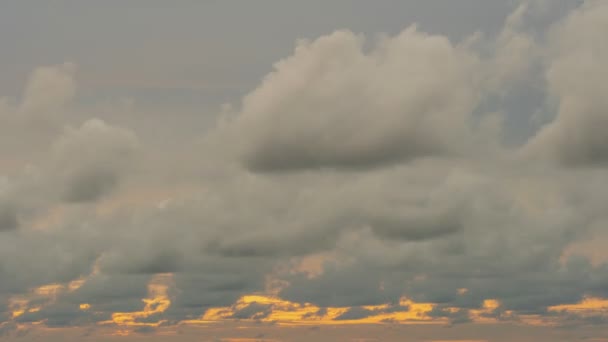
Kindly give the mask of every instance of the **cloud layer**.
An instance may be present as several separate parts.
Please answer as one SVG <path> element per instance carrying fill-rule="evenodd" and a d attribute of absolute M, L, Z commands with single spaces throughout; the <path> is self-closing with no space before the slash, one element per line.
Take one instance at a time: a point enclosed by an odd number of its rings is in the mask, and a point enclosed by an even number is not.
<path fill-rule="evenodd" d="M 292 55 L 276 63 L 272 72 L 239 103 L 218 114 L 217 125 L 183 147 L 150 138 L 138 126 L 125 127 L 96 115 L 98 108 L 77 103 L 76 66 L 70 63 L 39 68 L 31 73 L 20 99 L 0 98 L 0 330 L 12 334 L 31 325 L 128 328 L 144 333 L 163 328 L 220 321 L 309 322 L 439 323 L 448 325 L 469 322 L 591 326 L 607 322 L 608 256 L 595 260 L 583 247 L 605 229 L 608 192 L 605 165 L 608 160 L 606 78 L 608 5 L 601 1 L 587 1 L 566 17 L 533 34 L 525 27 L 532 5 L 517 7 L 495 38 L 476 34 L 460 42 L 410 26 L 397 34 L 371 39 L 344 29 L 297 45 Z M 541 84 L 547 97 L 541 109 L 551 116 L 530 138 L 514 146 L 501 140 L 507 118 L 496 97 L 507 98 L 523 84 Z M 86 110 L 87 119 L 75 122 L 73 112 Z"/>

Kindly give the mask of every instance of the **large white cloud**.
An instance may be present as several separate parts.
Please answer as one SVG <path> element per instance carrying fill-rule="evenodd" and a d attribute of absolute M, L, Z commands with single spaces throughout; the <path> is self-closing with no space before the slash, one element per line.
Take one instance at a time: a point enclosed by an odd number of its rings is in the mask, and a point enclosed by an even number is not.
<path fill-rule="evenodd" d="M 367 167 L 406 161 L 425 156 L 459 153 L 469 142 L 468 118 L 476 104 L 478 96 L 478 75 L 475 71 L 478 62 L 475 56 L 465 49 L 453 45 L 443 36 L 428 35 L 410 27 L 394 37 L 384 37 L 367 48 L 363 37 L 348 31 L 339 31 L 311 42 L 303 41 L 299 43 L 293 55 L 277 63 L 274 72 L 268 75 L 260 86 L 244 98 L 241 111 L 230 127 L 242 162 L 253 170 L 280 170 L 327 167 Z"/>

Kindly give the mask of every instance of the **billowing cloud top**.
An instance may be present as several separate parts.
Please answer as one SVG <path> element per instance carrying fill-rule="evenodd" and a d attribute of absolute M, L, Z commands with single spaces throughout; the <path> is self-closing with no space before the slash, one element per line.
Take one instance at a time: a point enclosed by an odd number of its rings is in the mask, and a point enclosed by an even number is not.
<path fill-rule="evenodd" d="M 464 49 L 455 47 L 444 37 L 427 35 L 412 26 L 398 35 L 381 39 L 368 51 L 364 51 L 364 38 L 348 31 L 339 31 L 312 42 L 300 42 L 292 56 L 275 64 L 276 71 L 268 75 L 260 86 L 244 98 L 242 111 L 234 124 L 243 163 L 251 169 L 267 171 L 327 167 L 368 167 L 410 160 L 420 157 L 457 153 L 470 135 L 465 124 L 476 103 L 479 89 L 475 69 L 477 58 Z"/>
<path fill-rule="evenodd" d="M 583 9 L 572 14 L 564 24 L 557 27 L 550 38 L 552 45 L 551 54 L 548 62 L 547 79 L 549 90 L 557 99 L 558 105 L 557 116 L 553 122 L 542 129 L 530 143 L 529 149 L 563 164 L 574 166 L 578 165 L 585 166 L 608 163 L 608 143 L 605 133 L 608 123 L 606 114 L 608 103 L 605 95 L 604 86 L 608 71 L 603 61 L 608 55 L 608 48 L 604 43 L 604 34 L 608 28 L 605 20 L 606 4 L 600 1 L 591 1 L 584 4 Z"/>
<path fill-rule="evenodd" d="M 344 29 L 297 43 L 292 55 L 276 62 L 273 70 L 237 104 L 223 106 L 215 124 L 190 137 L 184 124 L 178 132 L 130 100 L 99 104 L 77 97 L 78 68 L 72 63 L 36 68 L 27 80 L 21 96 L 0 98 L 0 335 L 18 335 L 31 328 L 43 326 L 147 334 L 159 329 L 176 332 L 186 326 L 226 322 L 259 322 L 297 325 L 418 323 L 451 325 L 461 323 L 523 324 L 533 326 L 601 327 L 608 318 L 608 256 L 605 252 L 608 193 L 608 105 L 606 80 L 608 76 L 608 2 L 588 0 L 563 17 L 534 30 L 527 25 L 550 4 L 532 1 L 516 7 L 496 36 L 477 33 L 458 41 L 411 26 L 396 34 L 370 38 Z M 523 124 L 513 118 L 526 91 L 541 96 Z M 516 132 L 525 125 L 532 133 L 524 138 Z M 172 122 L 184 119 L 176 107 Z"/>

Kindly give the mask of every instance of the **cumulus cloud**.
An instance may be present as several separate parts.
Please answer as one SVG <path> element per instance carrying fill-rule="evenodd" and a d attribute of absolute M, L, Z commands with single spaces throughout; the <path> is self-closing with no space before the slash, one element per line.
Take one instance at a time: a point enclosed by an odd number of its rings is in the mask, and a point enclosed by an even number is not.
<path fill-rule="evenodd" d="M 35 161 L 29 158 L 41 158 L 42 153 L 56 136 L 69 121 L 77 86 L 75 78 L 76 66 L 70 62 L 65 64 L 44 66 L 37 68 L 29 75 L 22 93 L 16 97 L 0 97 L 0 156 L 0 172 L 13 169 Z"/>
<path fill-rule="evenodd" d="M 63 199 L 72 202 L 79 202 L 95 200 L 103 195 L 117 183 L 121 174 L 125 171 L 134 158 L 138 143 L 135 134 L 130 130 L 109 125 L 98 119 L 93 119 L 84 123 L 78 128 L 68 127 L 63 135 L 59 137 L 52 147 L 52 162 L 51 171 L 59 179 L 63 178 L 62 183 L 64 184 Z"/>
<path fill-rule="evenodd" d="M 525 31 L 524 26 L 524 21 L 532 5 L 528 2 L 522 2 L 506 19 L 504 26 L 493 46 L 494 57 L 488 66 L 493 69 L 489 73 L 489 85 L 498 91 L 502 91 L 505 86 L 512 82 L 521 81 L 528 75 L 533 65 L 539 61 L 540 53 L 537 43 L 531 33 Z"/>
<path fill-rule="evenodd" d="M 17 228 L 21 221 L 27 222 L 27 226 L 31 226 L 37 219 L 44 226 L 52 223 L 43 218 L 52 211 L 57 211 L 56 215 L 62 215 L 62 204 L 94 203 L 105 196 L 110 195 L 136 166 L 139 155 L 139 143 L 137 137 L 131 130 L 110 125 L 99 119 L 90 119 L 78 127 L 67 126 L 62 134 L 53 140 L 45 157 L 25 166 L 23 172 L 7 179 L 0 193 L 0 226 L 5 230 Z"/>
<path fill-rule="evenodd" d="M 565 21 L 556 26 L 552 32 L 549 64 L 547 72 L 547 80 L 549 89 L 558 103 L 558 112 L 555 119 L 544 127 L 529 143 L 525 152 L 533 157 L 545 158 L 568 166 L 593 166 L 604 165 L 608 160 L 608 141 L 604 132 L 608 126 L 608 102 L 605 95 L 605 81 L 608 76 L 604 61 L 608 56 L 608 49 L 604 43 L 604 34 L 607 30 L 608 6 L 603 1 L 588 1 L 568 16 Z"/>
<path fill-rule="evenodd" d="M 475 106 L 478 92 L 475 68 L 478 62 L 475 56 L 466 50 L 453 45 L 443 36 L 428 35 L 411 26 L 395 37 L 386 37 L 376 42 L 370 51 L 364 51 L 364 38 L 349 31 L 338 31 L 311 42 L 301 41 L 292 56 L 275 64 L 275 71 L 267 76 L 259 87 L 245 97 L 240 113 L 231 125 L 241 161 L 250 169 L 260 171 L 273 171 L 329 167 L 334 168 L 364 168 L 410 160 L 420 157 L 458 153 L 469 137 L 467 119 Z"/>
<path fill-rule="evenodd" d="M 61 65 L 41 67 L 36 69 L 30 76 L 26 84 L 23 95 L 23 99 L 19 109 L 24 113 L 41 112 L 46 112 L 60 108 L 70 102 L 76 94 L 76 83 L 74 79 L 74 74 L 76 70 L 76 66 L 72 63 L 65 63 Z"/>

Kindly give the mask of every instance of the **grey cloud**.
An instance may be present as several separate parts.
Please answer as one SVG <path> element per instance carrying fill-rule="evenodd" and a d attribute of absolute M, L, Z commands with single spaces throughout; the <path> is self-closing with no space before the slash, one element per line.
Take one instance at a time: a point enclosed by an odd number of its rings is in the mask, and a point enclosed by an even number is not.
<path fill-rule="evenodd" d="M 323 168 L 365 168 L 411 160 L 422 157 L 457 153 L 470 135 L 466 122 L 476 103 L 478 92 L 473 71 L 477 63 L 476 57 L 464 49 L 452 45 L 445 37 L 429 35 L 410 27 L 394 37 L 385 37 L 368 53 L 363 52 L 363 38 L 348 31 L 339 31 L 311 42 L 302 42 L 296 47 L 294 55 L 275 64 L 275 71 L 267 76 L 259 87 L 244 98 L 241 111 L 227 129 L 237 147 L 241 161 L 249 168 L 256 171 L 274 171 Z"/>
<path fill-rule="evenodd" d="M 471 178 L 471 174 L 451 175 L 439 189 L 430 190 L 440 198 L 460 204 L 462 230 L 457 234 L 449 234 L 423 241 L 391 239 L 387 240 L 371 231 L 356 233 L 350 237 L 344 236 L 338 241 L 336 251 L 348 261 L 347 266 L 333 266 L 325 264 L 325 271 L 319 277 L 286 277 L 290 285 L 281 292 L 282 296 L 296 301 L 313 302 L 323 306 L 336 305 L 366 305 L 394 301 L 404 295 L 419 302 L 450 303 L 459 307 L 474 307 L 485 299 L 495 298 L 501 301 L 505 308 L 525 312 L 565 302 L 575 302 L 581 299 L 580 294 L 592 292 L 591 274 L 605 274 L 603 268 L 571 264 L 561 265 L 560 261 L 564 248 L 584 235 L 589 228 L 589 213 L 581 209 L 588 204 L 579 203 L 573 208 L 569 204 L 551 209 L 552 214 L 535 213 L 509 191 L 524 178 L 520 175 L 510 181 L 485 178 Z M 457 293 L 460 288 L 466 288 L 470 291 L 464 296 Z"/>
<path fill-rule="evenodd" d="M 440 305 L 431 315 L 464 323 L 470 310 L 479 308 L 485 299 L 496 298 L 503 306 L 488 317 L 507 320 L 523 314 L 547 314 L 546 306 L 577 302 L 585 295 L 608 296 L 608 265 L 565 254 L 569 246 L 605 226 L 606 175 L 596 170 L 561 168 L 546 162 L 532 163 L 510 160 L 512 151 L 492 144 L 483 155 L 470 146 L 480 133 L 470 122 L 487 78 L 500 88 L 528 71 L 529 41 L 515 15 L 499 40 L 498 55 L 518 52 L 505 60 L 480 60 L 467 44 L 454 45 L 442 36 L 424 34 L 412 27 L 395 36 L 381 38 L 369 47 L 357 35 L 344 30 L 297 46 L 294 55 L 280 62 L 262 84 L 245 98 L 235 117 L 176 155 L 163 149 L 162 143 L 147 147 L 132 131 L 95 118 L 65 129 L 50 146 L 47 158 L 37 159 L 21 174 L 11 176 L 0 203 L 0 230 L 10 230 L 0 238 L 0 294 L 3 320 L 10 321 L 6 300 L 42 285 L 86 278 L 81 288 L 61 294 L 55 303 L 34 299 L 43 309 L 20 317 L 21 322 L 45 319 L 53 326 L 95 323 L 110 318 L 112 312 L 141 311 L 151 278 L 158 273 L 174 273 L 170 291 L 171 305 L 165 312 L 143 319 L 151 322 L 166 318 L 170 324 L 199 317 L 210 307 L 231 306 L 241 295 L 265 291 L 269 275 L 284 282 L 278 294 L 285 299 L 327 307 L 393 303 L 393 311 L 402 296 Z M 598 87 L 593 89 L 573 71 L 579 66 L 591 74 L 603 66 L 592 59 L 587 65 L 570 64 L 570 53 L 604 56 L 592 28 L 603 28 L 601 2 L 587 4 L 554 30 L 554 50 L 549 55 L 549 83 L 560 104 L 559 116 L 525 147 L 569 165 L 592 165 L 602 159 L 603 95 L 596 74 L 588 79 Z M 70 72 L 45 71 L 39 84 L 26 90 L 29 110 L 64 106 L 73 96 Z M 322 273 L 312 276 L 286 267 L 308 256 L 323 256 Z M 235 318 L 261 318 L 268 314 L 268 305 L 251 305 L 235 313 Z M 147 197 L 148 190 L 169 198 L 160 205 L 147 198 L 140 203 L 123 205 L 122 196 Z M 63 213 L 40 229 L 33 224 L 57 208 Z M 565 127 L 580 132 L 577 139 L 554 138 Z M 349 311 L 341 319 L 364 317 L 370 313 L 359 307 Z M 77 311 L 79 303 L 89 303 L 99 315 Z M 50 101 L 43 90 L 56 83 L 60 88 Z M 104 212 L 101 201 L 118 201 L 117 209 Z M 503 70 L 488 77 L 487 64 Z M 460 307 L 459 314 L 445 313 L 445 307 Z M 139 160 L 141 150 L 154 158 Z M 514 310 L 513 317 L 505 317 L 502 310 Z"/>
<path fill-rule="evenodd" d="M 94 200 L 106 193 L 107 189 L 111 188 L 117 184 L 117 175 L 109 171 L 96 169 L 76 176 L 68 181 L 65 197 L 64 198 L 69 202 L 85 202 Z"/>
<path fill-rule="evenodd" d="M 94 200 L 106 194 L 118 181 L 120 176 L 127 168 L 135 157 L 135 153 L 138 143 L 137 139 L 133 132 L 123 128 L 110 126 L 101 120 L 93 119 L 86 122 L 79 128 L 68 128 L 64 134 L 54 143 L 53 150 L 52 171 L 58 179 L 64 178 L 64 199 L 71 202 L 85 202 Z"/>
<path fill-rule="evenodd" d="M 177 272 L 181 271 L 183 264 L 183 257 L 175 246 L 166 247 L 160 246 L 158 250 L 154 250 L 153 252 L 140 250 L 127 252 L 127 256 L 121 251 L 110 252 L 103 256 L 100 262 L 100 266 L 105 270 L 123 274 L 149 274 Z M 124 257 L 128 257 L 128 261 L 125 262 Z"/>
<path fill-rule="evenodd" d="M 0 292 L 17 293 L 24 290 L 53 283 L 65 283 L 90 273 L 92 265 L 99 252 L 99 246 L 95 247 L 92 236 L 78 232 L 46 233 L 21 230 L 12 234 L 3 236 L 0 246 L 0 276 L 2 280 L 0 284 Z"/>
<path fill-rule="evenodd" d="M 135 330 L 133 330 L 137 333 L 144 334 L 152 334 L 158 330 L 154 327 L 150 326 L 142 326 L 135 328 Z"/>
<path fill-rule="evenodd" d="M 8 106 L 0 115 L 2 121 L 2 137 L 6 139 L 6 146 L 11 146 L 9 159 L 16 158 L 17 165 L 22 164 L 22 172 L 12 172 L 2 188 L 2 219 L 5 226 L 14 226 L 22 222 L 30 222 L 51 208 L 66 203 L 93 202 L 108 194 L 118 185 L 137 162 L 138 139 L 131 130 L 110 125 L 99 119 L 89 119 L 80 126 L 71 126 L 69 116 L 62 111 L 69 112 L 76 85 L 74 78 L 74 66 L 68 63 L 64 65 L 42 67 L 34 71 L 28 81 L 20 104 Z M 30 144 L 22 144 L 19 139 L 27 140 Z M 16 144 L 24 148 L 13 149 Z M 34 122 L 35 120 L 50 121 L 48 122 Z M 27 152 L 20 156 L 19 151 Z"/>
<path fill-rule="evenodd" d="M 175 286 L 179 293 L 172 302 L 172 306 L 167 310 L 166 315 L 180 321 L 183 317 L 199 318 L 206 310 L 212 307 L 231 306 L 241 295 L 258 291 L 264 287 L 264 280 L 257 276 L 257 272 L 246 273 L 249 270 L 243 269 L 241 274 L 236 274 L 234 271 L 227 274 L 209 274 L 190 272 L 192 273 L 179 273 L 174 276 Z"/>
<path fill-rule="evenodd" d="M 547 78 L 549 89 L 558 102 L 558 112 L 556 118 L 544 127 L 528 144 L 523 152 L 531 158 L 543 158 L 570 166 L 604 166 L 608 161 L 608 142 L 604 133 L 608 127 L 608 102 L 605 95 L 605 81 L 608 76 L 603 61 L 608 58 L 608 50 L 604 43 L 604 33 L 607 29 L 608 6 L 600 1 L 588 1 L 583 5 L 574 11 L 561 23 L 555 27 L 552 33 Z"/>
<path fill-rule="evenodd" d="M 522 1 L 516 9 L 506 18 L 504 26 L 497 38 L 492 49 L 493 57 L 490 61 L 488 67 L 493 69 L 489 73 L 488 85 L 496 91 L 504 93 L 509 89 L 508 85 L 526 80 L 534 65 L 540 63 L 541 49 L 532 34 L 524 30 L 526 20 L 531 11 L 530 7 L 536 7 L 528 1 Z"/>
<path fill-rule="evenodd" d="M 397 284 L 399 280 L 387 281 L 378 275 L 383 273 L 377 268 L 369 268 L 362 264 L 350 267 L 326 266 L 323 275 L 314 278 L 298 275 L 286 277 L 290 285 L 279 292 L 282 298 L 298 302 L 311 302 L 323 307 L 334 307 L 376 305 L 397 301 L 403 290 L 402 284 Z"/>
<path fill-rule="evenodd" d="M 36 69 L 30 76 L 24 90 L 23 99 L 20 108 L 23 113 L 40 112 L 44 112 L 39 114 L 53 110 L 63 106 L 72 100 L 76 92 L 76 83 L 73 76 L 76 69 L 75 65 L 71 63 L 64 63 L 63 65 L 42 67 Z"/>
<path fill-rule="evenodd" d="M 16 229 L 19 225 L 18 217 L 16 210 L 13 205 L 4 202 L 0 200 L 0 232 L 6 231 L 10 231 Z"/>
<path fill-rule="evenodd" d="M 400 239 L 413 241 L 417 241 L 440 238 L 446 235 L 456 234 L 464 229 L 461 221 L 456 214 L 448 213 L 444 214 L 430 213 L 423 213 L 421 214 L 413 213 L 408 214 L 396 215 L 392 217 L 388 215 L 383 215 L 372 218 L 371 225 L 373 232 L 379 236 L 389 239 Z"/>
<path fill-rule="evenodd" d="M 362 319 L 370 316 L 373 315 L 373 311 L 371 311 L 361 307 L 352 307 L 342 314 L 335 319 L 338 320 L 353 320 Z"/>
<path fill-rule="evenodd" d="M 17 165 L 33 164 L 46 155 L 47 147 L 70 119 L 70 110 L 76 90 L 75 67 L 71 62 L 60 65 L 41 66 L 33 70 L 26 81 L 25 86 L 20 96 L 8 97 L 0 97 L 0 153 L 2 157 L 2 161 L 11 160 Z M 1 173 L 6 170 L 0 169 Z M 0 168 L 5 165 L 0 164 Z"/>
<path fill-rule="evenodd" d="M 81 326 L 93 323 L 95 320 L 90 313 L 84 312 L 78 308 L 78 305 L 62 304 L 51 304 L 40 309 L 40 311 L 34 312 L 27 312 L 17 318 L 15 321 L 19 323 L 28 323 L 44 321 L 46 326 L 53 327 Z"/>
<path fill-rule="evenodd" d="M 85 283 L 78 289 L 72 292 L 63 295 L 62 300 L 77 306 L 82 303 L 88 303 L 101 312 L 122 312 L 137 311 L 141 309 L 142 305 L 141 299 L 147 297 L 147 286 L 151 276 L 147 275 L 132 274 L 128 275 L 110 274 L 99 274 L 88 277 Z"/>

